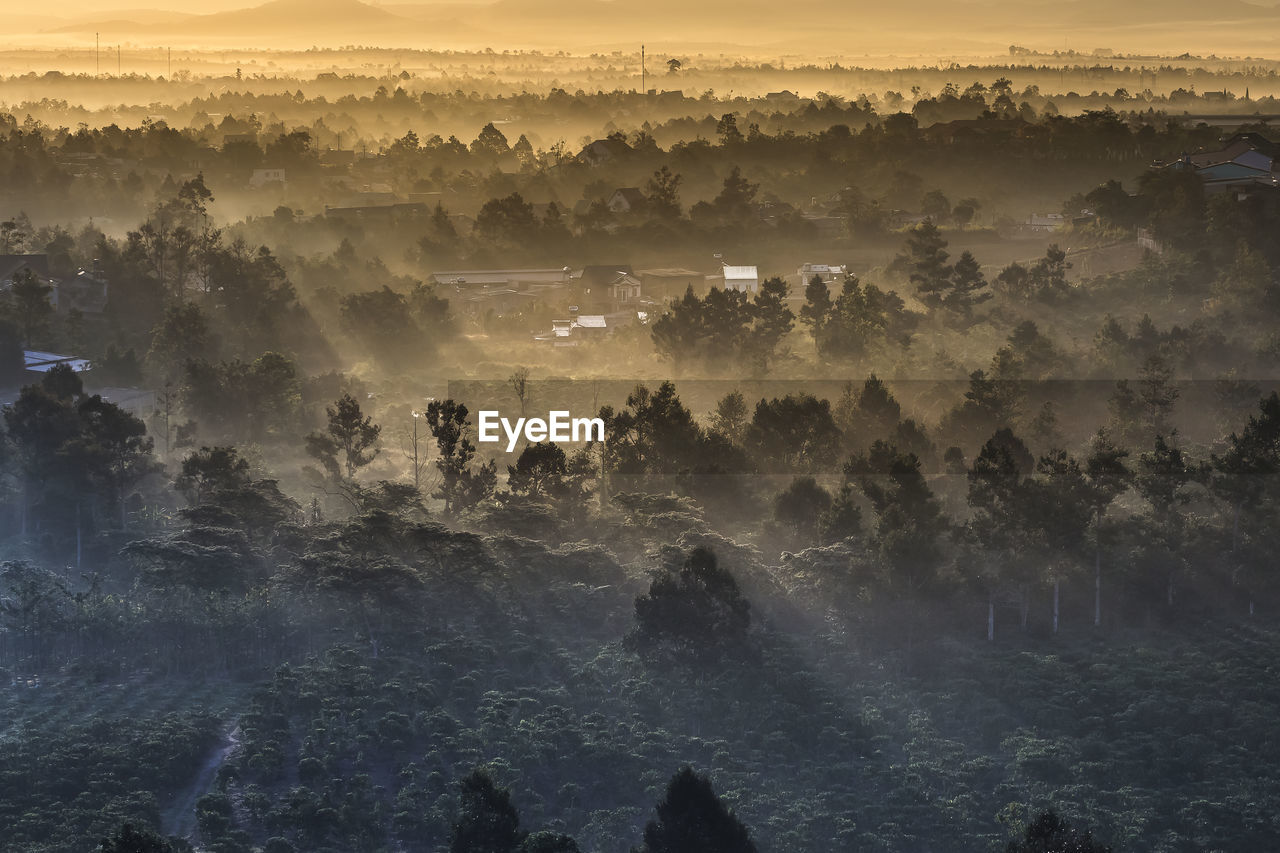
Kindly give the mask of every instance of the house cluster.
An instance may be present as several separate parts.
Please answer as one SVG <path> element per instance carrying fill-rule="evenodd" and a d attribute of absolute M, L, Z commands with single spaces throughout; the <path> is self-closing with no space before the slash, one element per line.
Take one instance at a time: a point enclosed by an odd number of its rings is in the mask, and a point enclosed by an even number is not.
<path fill-rule="evenodd" d="M 554 316 L 550 330 L 535 332 L 535 339 L 557 346 L 575 346 L 584 341 L 600 338 L 628 325 L 643 324 L 672 301 L 683 297 L 690 289 L 701 297 L 713 288 L 741 292 L 751 297 L 759 292 L 763 280 L 758 266 L 722 263 L 710 273 L 679 267 L 635 269 L 629 264 L 600 264 L 571 268 L 445 270 L 435 272 L 428 278 L 457 310 L 477 320 L 514 314 L 535 315 L 550 311 Z M 815 275 L 830 283 L 842 280 L 847 270 L 845 265 L 805 263 L 788 280 L 792 287 L 792 299 L 803 299 L 803 288 Z"/>
<path fill-rule="evenodd" d="M 1096 220 L 1096 214 L 1090 210 L 1084 209 L 1075 214 L 1052 213 L 1044 214 L 1031 214 L 1019 225 L 1017 229 L 1007 235 L 1013 237 L 1029 237 L 1063 230 L 1069 226 L 1080 227 Z"/>
<path fill-rule="evenodd" d="M 86 314 L 101 315 L 105 310 L 108 294 L 108 283 L 96 261 L 90 270 L 81 268 L 68 275 L 52 276 L 48 256 L 43 254 L 16 254 L 12 255 L 0 255 L 0 291 L 6 292 L 12 288 L 16 279 L 26 272 L 34 275 L 36 279 L 50 288 L 49 301 L 57 312 L 65 314 L 74 310 Z"/>
<path fill-rule="evenodd" d="M 83 379 L 87 388 L 107 402 L 113 403 L 123 410 L 144 420 L 153 416 L 156 411 L 156 392 L 143 388 L 104 386 L 95 382 L 93 374 L 94 362 L 82 357 L 35 350 L 23 350 L 23 371 L 12 381 L 0 382 L 0 406 L 11 405 L 18 400 L 23 386 L 38 383 L 45 373 L 59 366 L 64 366 L 77 373 L 84 374 Z"/>
<path fill-rule="evenodd" d="M 1184 154 L 1178 159 L 1168 164 L 1157 162 L 1155 167 L 1194 172 L 1204 182 L 1206 193 L 1236 192 L 1242 198 L 1248 194 L 1280 187 L 1280 173 L 1277 169 L 1277 159 L 1280 155 L 1280 146 L 1257 133 L 1245 132 L 1236 134 L 1225 140 L 1222 148 L 1213 151 Z"/>

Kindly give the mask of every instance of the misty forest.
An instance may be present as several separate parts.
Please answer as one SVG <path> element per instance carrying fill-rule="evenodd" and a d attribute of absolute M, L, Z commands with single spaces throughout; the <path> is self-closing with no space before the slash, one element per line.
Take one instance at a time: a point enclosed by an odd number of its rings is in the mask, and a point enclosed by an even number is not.
<path fill-rule="evenodd" d="M 772 54 L 716 47 L 494 48 L 273 47 L 267 26 L 255 49 L 119 47 L 105 22 L 67 47 L 14 39 L 0 49 L 0 850 L 125 853 L 746 853 L 750 851 L 1169 853 L 1273 850 L 1280 835 L 1280 570 L 1280 76 L 1280 59 L 1011 45 L 968 58 L 839 59 L 833 43 Z M 482 411 L 516 422 L 561 411 L 602 424 L 603 438 L 482 440 Z"/>

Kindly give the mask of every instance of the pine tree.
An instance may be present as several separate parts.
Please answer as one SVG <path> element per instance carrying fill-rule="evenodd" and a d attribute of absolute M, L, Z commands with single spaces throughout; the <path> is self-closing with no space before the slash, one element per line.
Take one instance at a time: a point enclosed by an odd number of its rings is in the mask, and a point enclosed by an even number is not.
<path fill-rule="evenodd" d="M 1093 841 L 1091 833 L 1087 831 L 1081 832 L 1074 829 L 1053 811 L 1048 811 L 1043 813 L 1026 828 L 1023 839 L 1009 842 L 1005 849 L 1005 853 L 1111 853 L 1111 847 Z"/>
<path fill-rule="evenodd" d="M 682 175 L 673 172 L 665 165 L 654 172 L 644 188 L 649 209 L 655 217 L 670 220 L 678 220 L 682 213 L 682 208 L 679 197 L 679 186 L 682 180 Z"/>
<path fill-rule="evenodd" d="M 943 297 L 943 305 L 960 316 L 967 317 L 971 315 L 974 307 L 992 297 L 988 290 L 988 284 L 978 262 L 970 252 L 965 250 L 953 267 L 950 284 Z"/>
<path fill-rule="evenodd" d="M 649 652 L 665 649 L 689 660 L 713 657 L 718 652 L 741 652 L 747 650 L 746 642 L 751 620 L 749 603 L 741 594 L 733 576 L 719 565 L 714 552 L 704 547 L 697 547 L 689 554 L 678 569 L 673 566 L 656 575 L 647 594 L 638 597 L 635 602 L 635 630 L 628 638 L 628 646 Z"/>
<path fill-rule="evenodd" d="M 908 254 L 903 258 L 909 270 L 909 279 L 916 287 L 921 300 L 927 306 L 932 308 L 942 306 L 950 285 L 953 269 L 947 262 L 949 254 L 946 250 L 947 242 L 932 221 L 927 220 L 911 230 L 907 243 Z"/>
<path fill-rule="evenodd" d="M 98 853 L 172 853 L 175 849 L 170 842 L 147 829 L 138 830 L 126 822 L 112 838 L 101 839 Z"/>
<path fill-rule="evenodd" d="M 453 824 L 449 853 L 513 853 L 525 838 L 519 828 L 519 816 L 507 789 L 497 787 L 491 777 L 483 770 L 476 769 L 459 783 L 462 803 L 459 818 Z"/>
<path fill-rule="evenodd" d="M 756 848 L 745 825 L 717 797 L 709 780 L 687 766 L 680 769 L 671 779 L 663 798 L 656 806 L 657 817 L 645 826 L 643 844 L 633 853 L 755 853 Z"/>
<path fill-rule="evenodd" d="M 336 477 L 343 469 L 348 479 L 354 478 L 356 471 L 372 462 L 380 452 L 376 446 L 381 429 L 369 416 L 364 416 L 358 403 L 349 393 L 344 393 L 334 406 L 325 408 L 328 420 L 326 431 L 307 435 L 307 452 L 316 458 Z"/>
<path fill-rule="evenodd" d="M 829 287 L 819 275 L 814 275 L 806 286 L 805 293 L 805 304 L 800 308 L 799 317 L 801 322 L 809 327 L 816 341 L 820 337 L 833 306 Z"/>

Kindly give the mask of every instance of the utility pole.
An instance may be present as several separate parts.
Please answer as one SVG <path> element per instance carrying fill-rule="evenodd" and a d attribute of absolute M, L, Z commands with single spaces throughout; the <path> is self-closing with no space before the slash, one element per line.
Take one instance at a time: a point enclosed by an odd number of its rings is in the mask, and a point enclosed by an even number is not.
<path fill-rule="evenodd" d="M 413 467 L 414 483 L 415 492 L 420 490 L 420 484 L 421 466 L 419 454 L 419 420 L 425 413 L 414 409 L 411 413 L 413 418 L 413 431 L 409 438 L 410 450 L 405 455 L 411 459 Z"/>
<path fill-rule="evenodd" d="M 641 94 L 644 95 L 647 91 L 645 84 L 646 77 L 645 76 L 645 47 L 642 43 L 641 49 L 642 57 L 642 81 Z"/>
<path fill-rule="evenodd" d="M 95 31 L 95 77 L 100 74 L 100 34 Z"/>
<path fill-rule="evenodd" d="M 168 50 L 168 70 L 167 79 L 170 80 L 172 79 L 172 51 L 171 46 Z"/>
<path fill-rule="evenodd" d="M 118 65 L 117 76 L 120 77 L 122 76 L 122 48 L 118 43 L 117 48 L 117 53 Z"/>

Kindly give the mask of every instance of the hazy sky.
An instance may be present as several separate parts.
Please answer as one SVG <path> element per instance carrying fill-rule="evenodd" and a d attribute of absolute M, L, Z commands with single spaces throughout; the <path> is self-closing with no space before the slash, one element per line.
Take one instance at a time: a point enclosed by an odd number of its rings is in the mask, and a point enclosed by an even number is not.
<path fill-rule="evenodd" d="M 1176 0 L 1003 0 L 920 0 L 896 5 L 867 0 L 795 0 L 789 5 L 770 0 L 619 0 L 610 4 L 585 0 L 364 0 L 393 14 L 367 14 L 352 0 L 282 0 L 270 9 L 200 21 L 173 20 L 165 12 L 220 13 L 263 5 L 267 0 L 50 0 L 40 3 L 0 0 L 0 10 L 8 13 L 10 40 L 16 44 L 52 46 L 93 44 L 97 33 L 108 43 L 138 45 L 259 47 L 364 44 L 441 49 L 464 47 L 616 49 L 644 41 L 688 49 L 741 49 L 762 54 L 805 52 L 826 56 L 849 53 L 910 53 L 939 56 L 994 55 L 1017 43 L 1039 50 L 1108 48 L 1126 51 L 1272 56 L 1280 52 L 1280 15 L 1275 2 Z M 500 1 L 499 14 L 486 7 Z"/>
<path fill-rule="evenodd" d="M 245 7 L 252 4 L 241 0 L 202 0 L 198 3 L 184 2 L 180 0 L 154 0 L 150 3 L 125 0 L 98 0 L 98 2 L 82 2 L 82 0 L 46 0 L 37 7 L 23 6 L 11 0 L 7 2 L 0 2 L 0 6 L 12 6 L 14 12 L 22 11 L 27 13 L 40 12 L 55 15 L 65 16 L 121 10 L 150 9 L 190 12 L 216 12 Z"/>
<path fill-rule="evenodd" d="M 100 0 L 46 0 L 35 6 L 13 0 L 0 0 L 0 11 L 32 15 L 43 14 L 67 17 L 91 13 L 96 14 L 143 9 L 173 11 L 192 13 L 211 13 L 245 8 L 260 5 L 268 0 L 199 0 L 195 2 L 188 0 Z M 398 4 L 373 0 L 363 0 L 371 6 L 392 6 Z M 443 0 L 447 2 L 476 3 L 484 0 Z"/>

